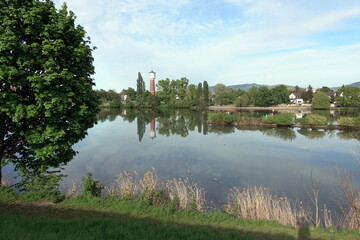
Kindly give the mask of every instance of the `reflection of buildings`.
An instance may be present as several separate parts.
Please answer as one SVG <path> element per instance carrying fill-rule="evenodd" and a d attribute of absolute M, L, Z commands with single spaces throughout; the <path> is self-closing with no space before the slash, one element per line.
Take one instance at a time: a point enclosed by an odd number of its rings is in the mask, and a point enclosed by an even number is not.
<path fill-rule="evenodd" d="M 149 136 L 152 140 L 153 139 L 156 137 L 156 130 L 155 128 L 156 122 L 154 118 L 150 123 L 150 132 Z"/>

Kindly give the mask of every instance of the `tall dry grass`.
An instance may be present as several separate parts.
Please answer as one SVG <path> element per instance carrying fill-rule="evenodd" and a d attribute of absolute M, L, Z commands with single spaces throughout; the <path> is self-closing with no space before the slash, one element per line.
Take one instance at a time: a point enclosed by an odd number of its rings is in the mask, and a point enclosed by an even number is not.
<path fill-rule="evenodd" d="M 156 170 L 152 168 L 153 169 L 145 173 L 141 179 L 139 179 L 139 174 L 136 172 L 125 171 L 117 176 L 115 187 L 114 185 L 108 189 L 109 194 L 121 198 L 127 198 L 137 200 L 139 199 L 150 204 L 159 205 L 164 205 L 165 202 L 175 202 L 178 208 L 181 209 L 196 210 L 201 212 L 205 212 L 205 193 L 204 189 L 199 187 L 197 183 L 191 183 L 188 178 L 182 179 L 175 179 L 169 180 L 164 184 L 160 182 L 156 174 Z"/>
<path fill-rule="evenodd" d="M 200 212 L 205 212 L 205 192 L 203 188 L 199 187 L 197 183 L 191 183 L 188 178 L 183 179 L 179 178 L 180 179 L 173 179 L 166 182 L 165 188 L 171 201 L 178 201 L 178 207 L 181 209 L 189 209 L 196 210 Z"/>
<path fill-rule="evenodd" d="M 78 181 L 74 180 L 72 180 L 71 186 L 65 190 L 65 197 L 68 198 L 72 198 L 77 196 L 78 194 L 79 196 L 80 189 L 80 185 Z"/>
<path fill-rule="evenodd" d="M 301 204 L 297 205 L 291 203 L 290 199 L 286 197 L 279 197 L 275 195 L 272 195 L 269 189 L 261 187 L 249 187 L 242 190 L 238 188 L 233 188 L 230 193 L 228 203 L 226 207 L 226 212 L 240 218 L 254 220 L 272 220 L 285 225 L 290 225 L 294 227 L 299 227 L 299 219 L 308 219 L 308 213 L 304 209 Z"/>
<path fill-rule="evenodd" d="M 10 187 L 11 183 L 10 185 L 10 181 L 6 175 L 7 174 L 3 174 L 2 179 L 1 177 L 0 185 L 4 187 Z"/>
<path fill-rule="evenodd" d="M 123 172 L 118 175 L 115 181 L 117 185 L 117 194 L 119 198 L 137 199 L 140 193 L 141 187 L 141 186 L 138 179 L 139 174 L 135 170 L 133 173 L 129 171 L 124 170 Z"/>
<path fill-rule="evenodd" d="M 331 213 L 331 210 L 328 210 L 326 206 L 326 204 L 324 204 L 323 211 L 323 227 L 326 229 L 330 227 L 333 227 L 334 225 Z"/>
<path fill-rule="evenodd" d="M 337 168 L 341 192 L 337 194 L 337 202 L 336 200 L 338 206 L 341 210 L 344 216 L 343 227 L 345 227 L 356 230 L 360 230 L 360 194 L 359 190 L 355 189 L 353 182 L 353 178 L 352 174 L 348 172 L 343 169 Z"/>

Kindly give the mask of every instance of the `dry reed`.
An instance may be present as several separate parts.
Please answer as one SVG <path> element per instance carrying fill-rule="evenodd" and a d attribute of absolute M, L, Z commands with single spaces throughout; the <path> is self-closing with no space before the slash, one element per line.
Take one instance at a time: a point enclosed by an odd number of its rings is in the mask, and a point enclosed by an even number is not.
<path fill-rule="evenodd" d="M 152 171 L 149 171 L 144 174 L 142 179 L 140 180 L 141 190 L 143 193 L 144 191 L 151 192 L 155 192 L 158 186 L 158 178 L 155 171 L 155 168 L 152 168 Z"/>
<path fill-rule="evenodd" d="M 4 187 L 10 187 L 10 181 L 6 175 L 4 173 L 3 176 L 1 180 L 0 185 Z"/>
<path fill-rule="evenodd" d="M 324 227 L 325 229 L 331 227 L 333 227 L 334 226 L 332 218 L 331 211 L 327 209 L 326 204 L 324 204 L 323 213 L 324 223 Z"/>
<path fill-rule="evenodd" d="M 354 185 L 352 179 L 352 175 L 348 172 L 343 169 L 337 168 L 339 180 L 339 184 L 341 188 L 341 192 L 337 195 L 337 202 L 336 200 L 338 206 L 341 210 L 344 216 L 343 226 L 351 229 L 358 230 L 360 229 L 360 192 L 354 188 Z"/>
<path fill-rule="evenodd" d="M 166 182 L 165 188 L 171 201 L 178 201 L 178 207 L 181 209 L 191 209 L 196 210 L 200 212 L 205 212 L 205 193 L 204 189 L 200 188 L 196 183 L 190 183 L 188 178 L 183 179 L 179 178 L 180 179 L 173 179 Z"/>
<path fill-rule="evenodd" d="M 79 193 L 80 186 L 78 182 L 74 180 L 72 180 L 71 187 L 66 190 L 65 195 L 66 198 L 71 198 L 76 197 Z"/>
<path fill-rule="evenodd" d="M 290 225 L 294 227 L 299 227 L 299 219 L 308 219 L 307 213 L 301 205 L 295 206 L 292 205 L 290 200 L 286 197 L 280 197 L 271 194 L 269 190 L 265 188 L 256 186 L 243 189 L 242 191 L 237 188 L 233 188 L 229 196 L 229 200 L 225 210 L 228 213 L 244 219 L 259 220 L 261 219 L 266 220 L 272 220 L 285 225 Z"/>
<path fill-rule="evenodd" d="M 138 173 L 135 171 L 132 173 L 125 170 L 122 172 L 124 173 L 120 173 L 116 180 L 116 182 L 118 185 L 118 191 L 119 189 L 118 196 L 119 198 L 123 198 L 136 199 L 139 195 L 141 189 L 140 188 L 140 184 L 138 178 Z"/>

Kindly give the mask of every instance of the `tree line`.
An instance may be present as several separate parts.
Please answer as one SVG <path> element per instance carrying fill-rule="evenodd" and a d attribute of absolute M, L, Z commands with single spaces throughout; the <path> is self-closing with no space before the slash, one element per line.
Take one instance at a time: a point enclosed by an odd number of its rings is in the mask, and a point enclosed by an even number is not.
<path fill-rule="evenodd" d="M 136 90 L 130 87 L 122 92 L 127 98 L 121 101 L 118 93 L 114 90 L 104 91 L 106 90 L 96 90 L 104 106 L 113 107 L 135 107 L 150 108 L 154 107 L 187 108 L 203 108 L 212 105 L 227 105 L 232 104 L 240 107 L 255 106 L 268 106 L 291 103 L 289 97 L 292 92 L 297 99 L 302 99 L 303 103 L 311 103 L 313 108 L 329 108 L 331 103 L 344 107 L 349 107 L 360 106 L 360 88 L 351 86 L 343 86 L 335 91 L 325 86 L 319 89 L 314 92 L 313 88 L 310 84 L 306 89 L 296 86 L 293 90 L 284 85 L 280 85 L 270 88 L 264 86 L 260 87 L 253 86 L 247 91 L 239 89 L 235 90 L 220 83 L 213 86 L 213 92 L 209 92 L 209 87 L 206 81 L 197 85 L 193 84 L 189 84 L 189 80 L 184 77 L 176 80 L 167 78 L 158 81 L 157 85 L 157 91 L 155 95 L 151 95 L 149 91 L 145 89 L 145 84 L 140 73 L 138 73 L 137 86 Z"/>

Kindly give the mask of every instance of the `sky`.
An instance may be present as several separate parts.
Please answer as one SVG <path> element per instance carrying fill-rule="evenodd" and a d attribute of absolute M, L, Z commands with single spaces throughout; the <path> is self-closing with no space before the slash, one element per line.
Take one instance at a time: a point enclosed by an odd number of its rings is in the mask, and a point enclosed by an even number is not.
<path fill-rule="evenodd" d="M 139 71 L 144 78 L 147 89 L 149 88 L 148 73 L 153 70 L 156 74 L 156 80 L 168 78 L 173 79 L 188 78 L 190 83 L 197 84 L 206 80 L 211 87 L 219 83 L 230 85 L 253 83 L 270 85 L 283 84 L 304 87 L 311 85 L 316 88 L 324 86 L 335 87 L 349 84 L 360 81 L 360 0 L 354 0 L 66 0 L 68 9 L 74 12 L 77 17 L 76 23 L 83 26 L 96 49 L 93 53 L 94 59 L 96 89 L 113 89 L 120 91 L 129 87 L 136 88 L 136 81 Z M 55 0 L 58 9 L 65 1 Z"/>

